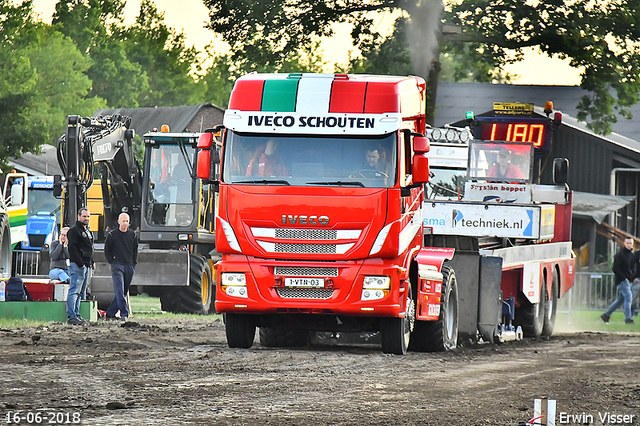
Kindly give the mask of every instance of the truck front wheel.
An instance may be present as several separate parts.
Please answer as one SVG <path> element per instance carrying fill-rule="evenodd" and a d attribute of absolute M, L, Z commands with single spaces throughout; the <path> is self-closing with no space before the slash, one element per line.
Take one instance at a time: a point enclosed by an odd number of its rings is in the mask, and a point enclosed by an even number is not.
<path fill-rule="evenodd" d="M 449 266 L 442 266 L 443 279 L 441 299 L 440 314 L 437 321 L 416 321 L 415 327 L 411 337 L 411 342 L 410 349 L 414 351 L 427 352 L 447 351 L 455 349 L 457 345 L 459 317 L 458 312 L 458 293 L 457 282 L 454 270 Z"/>
<path fill-rule="evenodd" d="M 244 314 L 233 314 L 229 313 L 223 315 L 228 346 L 231 348 L 249 348 L 253 345 L 256 327 L 255 319 L 253 316 Z"/>
<path fill-rule="evenodd" d="M 403 318 L 382 318 L 380 326 L 382 345 L 382 349 L 384 353 L 390 353 L 398 355 L 406 354 L 415 320 L 415 303 L 412 291 L 411 283 L 407 279 L 405 293 L 406 293 L 405 314 Z"/>

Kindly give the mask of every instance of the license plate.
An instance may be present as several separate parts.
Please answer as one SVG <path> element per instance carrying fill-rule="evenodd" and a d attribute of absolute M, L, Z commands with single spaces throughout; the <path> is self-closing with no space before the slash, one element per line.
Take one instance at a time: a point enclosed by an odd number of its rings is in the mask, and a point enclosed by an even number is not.
<path fill-rule="evenodd" d="M 284 281 L 285 287 L 291 287 L 314 288 L 325 288 L 325 283 L 324 279 L 320 278 L 285 278 Z"/>

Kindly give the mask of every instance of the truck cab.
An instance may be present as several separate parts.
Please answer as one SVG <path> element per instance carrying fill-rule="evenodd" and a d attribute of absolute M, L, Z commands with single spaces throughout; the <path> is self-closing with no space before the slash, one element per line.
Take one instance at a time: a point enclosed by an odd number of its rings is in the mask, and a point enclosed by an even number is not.
<path fill-rule="evenodd" d="M 216 219 L 216 249 L 223 256 L 218 265 L 216 311 L 224 313 L 229 346 L 250 348 L 257 325 L 262 344 L 275 345 L 292 332 L 300 336 L 310 330 L 333 331 L 382 331 L 384 352 L 405 353 L 416 310 L 409 274 L 417 275 L 417 267 L 411 263 L 422 241 L 421 205 L 424 195 L 422 184 L 428 179 L 425 131 L 425 81 L 417 77 L 297 74 L 248 74 L 236 82 L 224 120 L 219 183 L 220 190 L 219 209 Z M 200 177 L 210 177 L 215 164 L 206 160 Z M 215 157 L 203 142 L 206 159 Z"/>

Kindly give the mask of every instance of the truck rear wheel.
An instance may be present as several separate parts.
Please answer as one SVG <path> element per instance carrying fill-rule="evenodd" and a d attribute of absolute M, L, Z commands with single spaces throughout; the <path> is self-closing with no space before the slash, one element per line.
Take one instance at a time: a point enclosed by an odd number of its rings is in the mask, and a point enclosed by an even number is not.
<path fill-rule="evenodd" d="M 457 282 L 454 270 L 449 266 L 442 266 L 443 280 L 440 311 L 439 317 L 437 321 L 417 321 L 411 337 L 411 342 L 410 349 L 414 351 L 425 352 L 447 351 L 455 349 L 457 345 L 459 317 L 458 312 L 458 293 Z"/>
<path fill-rule="evenodd" d="M 231 348 L 249 348 L 253 345 L 256 327 L 254 316 L 243 314 L 224 314 L 223 316 L 228 346 Z"/>
<path fill-rule="evenodd" d="M 0 216 L 0 275 L 3 274 L 8 278 L 12 271 L 12 256 L 10 235 L 10 231 L 9 218 L 5 213 Z"/>
<path fill-rule="evenodd" d="M 380 328 L 382 344 L 382 349 L 384 353 L 390 353 L 398 355 L 406 354 L 415 321 L 415 303 L 412 291 L 411 283 L 407 280 L 406 292 L 405 314 L 403 318 L 381 318 Z"/>
<path fill-rule="evenodd" d="M 164 290 L 161 295 L 161 306 L 164 311 L 179 313 L 209 314 L 213 306 L 214 293 L 211 276 L 211 271 L 205 257 L 200 255 L 191 255 L 190 270 L 190 281 L 189 286 L 185 286 L 169 288 Z"/>
<path fill-rule="evenodd" d="M 520 306 L 516 309 L 515 324 L 521 326 L 525 337 L 539 337 L 542 332 L 544 323 L 546 299 L 546 285 L 543 285 L 541 291 L 539 303 L 531 303 L 525 296 Z"/>
<path fill-rule="evenodd" d="M 267 347 L 299 347 L 308 345 L 310 341 L 310 333 L 308 330 L 288 329 L 282 329 L 267 327 L 259 327 L 260 345 Z"/>
<path fill-rule="evenodd" d="M 556 318 L 557 305 L 558 299 L 558 282 L 559 280 L 557 270 L 554 269 L 552 280 L 551 293 L 549 298 L 545 298 L 544 322 L 542 332 L 542 336 L 551 336 L 553 332 Z"/>

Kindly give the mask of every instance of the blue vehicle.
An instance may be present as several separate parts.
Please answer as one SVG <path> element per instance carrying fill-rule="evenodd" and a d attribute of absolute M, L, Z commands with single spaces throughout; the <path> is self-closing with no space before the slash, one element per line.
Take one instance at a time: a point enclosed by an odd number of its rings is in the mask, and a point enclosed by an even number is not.
<path fill-rule="evenodd" d="M 60 201 L 53 196 L 54 181 L 52 176 L 28 176 L 23 173 L 9 173 L 5 182 L 5 198 L 7 202 L 11 225 L 12 240 L 15 249 L 26 250 L 40 250 L 44 245 L 49 245 L 51 241 L 58 238 L 60 218 Z"/>

